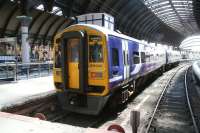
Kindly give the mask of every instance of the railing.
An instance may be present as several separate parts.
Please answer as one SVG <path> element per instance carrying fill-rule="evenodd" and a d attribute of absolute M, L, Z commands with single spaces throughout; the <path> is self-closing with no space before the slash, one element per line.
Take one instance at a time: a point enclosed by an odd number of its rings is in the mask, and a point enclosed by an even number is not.
<path fill-rule="evenodd" d="M 52 74 L 53 64 L 52 62 L 47 62 L 43 63 L 28 63 L 24 64 L 18 63 L 4 63 L 0 64 L 0 81 L 9 81 L 16 80 L 27 79 L 31 78 L 38 77 L 48 76 Z"/>

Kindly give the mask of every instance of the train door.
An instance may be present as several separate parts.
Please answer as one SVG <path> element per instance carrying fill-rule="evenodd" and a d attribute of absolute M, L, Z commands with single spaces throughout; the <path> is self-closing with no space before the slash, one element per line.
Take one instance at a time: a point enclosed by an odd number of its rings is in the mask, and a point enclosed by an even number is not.
<path fill-rule="evenodd" d="M 129 58 L 128 43 L 128 41 L 126 40 L 122 40 L 122 47 L 123 57 L 124 71 L 124 79 L 128 79 L 130 75 L 130 71 L 129 60 L 128 62 Z"/>
<path fill-rule="evenodd" d="M 75 90 L 78 92 L 83 92 L 87 89 L 88 83 L 88 61 L 87 63 L 88 57 L 87 51 L 88 47 L 87 40 L 87 36 L 85 32 L 80 31 L 76 31 L 72 32 L 68 32 L 64 33 L 61 41 L 61 47 L 62 53 L 61 51 L 62 63 L 62 71 L 63 83 L 64 89 L 69 91 L 72 90 L 74 91 Z"/>
<path fill-rule="evenodd" d="M 79 63 L 79 49 L 80 39 L 78 38 L 72 38 L 67 41 L 67 52 L 68 56 L 67 54 L 68 59 L 66 63 L 67 63 L 68 69 L 68 76 L 69 88 L 78 89 L 79 89 L 79 67 L 78 69 Z"/>

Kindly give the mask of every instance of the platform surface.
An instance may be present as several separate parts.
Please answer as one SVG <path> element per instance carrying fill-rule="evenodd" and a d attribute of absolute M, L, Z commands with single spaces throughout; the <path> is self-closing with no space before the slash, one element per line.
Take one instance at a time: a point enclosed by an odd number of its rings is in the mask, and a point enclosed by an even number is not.
<path fill-rule="evenodd" d="M 34 118 L 25 116 L 12 114 L 3 112 L 0 112 L 0 132 L 5 133 L 119 133 L 115 131 L 107 131 L 106 129 L 102 129 L 86 128 L 75 126 L 64 124 L 46 121 L 40 120 L 38 118 Z"/>
<path fill-rule="evenodd" d="M 0 133 L 100 133 L 104 132 L 105 133 L 117 133 L 113 131 L 107 131 L 103 129 L 84 128 L 65 124 L 51 122 L 47 121 L 39 120 L 38 118 L 34 118 L 25 116 L 2 112 L 1 113 L 1 109 L 14 106 L 18 104 L 21 104 L 30 100 L 36 99 L 40 97 L 42 97 L 53 94 L 56 92 L 53 84 L 53 78 L 54 77 L 50 76 L 49 77 L 45 77 L 37 78 L 26 80 L 21 80 L 16 82 L 1 84 L 0 85 Z"/>
<path fill-rule="evenodd" d="M 0 84 L 0 110 L 3 108 L 14 106 L 15 104 L 19 104 L 30 100 L 30 99 L 42 96 L 47 95 L 53 93 L 55 93 L 55 88 L 53 84 L 53 77 L 51 76 L 47 76 L 49 77 L 44 77 L 36 78 L 25 80 L 20 80 L 16 82 L 15 82 Z"/>
<path fill-rule="evenodd" d="M 2 133 L 81 133 L 85 131 L 85 129 L 80 127 L 76 127 L 74 126 L 57 123 L 54 123 L 46 121 L 39 120 L 38 118 L 34 118 L 18 115 L 16 115 L 8 113 L 0 112 L 0 128 Z"/>

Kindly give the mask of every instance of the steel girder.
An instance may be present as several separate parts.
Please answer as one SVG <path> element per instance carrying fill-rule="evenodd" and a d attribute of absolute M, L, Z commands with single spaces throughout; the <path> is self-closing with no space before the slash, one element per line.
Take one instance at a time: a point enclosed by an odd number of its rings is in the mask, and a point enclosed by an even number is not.
<path fill-rule="evenodd" d="M 36 36 L 34 37 L 33 44 L 34 44 L 38 37 L 41 29 L 45 24 L 51 17 L 51 14 L 48 14 L 48 15 L 42 22 L 36 32 Z"/>
<path fill-rule="evenodd" d="M 126 21 L 130 18 L 132 17 L 130 16 L 135 16 L 133 15 L 137 12 L 138 8 L 140 9 L 142 9 L 138 7 L 141 7 L 141 3 L 134 1 L 135 2 L 131 4 L 135 4 L 133 6 L 129 6 L 129 7 L 126 12 L 127 13 L 124 13 L 119 25 L 120 28 L 122 24 L 123 25 L 124 23 L 128 23 Z M 130 9 L 130 8 L 132 8 L 131 12 Z"/>
<path fill-rule="evenodd" d="M 116 18 L 117 25 L 121 30 L 130 34 L 131 35 L 136 35 L 136 37 L 140 37 L 142 39 L 147 39 L 148 41 L 148 37 L 153 37 L 152 33 L 153 34 L 159 34 L 158 32 L 161 27 L 167 27 L 158 19 L 157 19 L 155 15 L 151 14 L 150 10 L 145 7 L 143 3 L 139 0 L 129 1 L 130 0 L 123 1 L 125 0 L 97 0 L 99 1 L 84 0 L 80 2 L 79 0 L 72 0 L 74 1 L 66 0 L 67 1 L 61 0 L 56 0 L 54 4 L 55 5 L 61 8 L 62 11 L 65 7 L 71 10 L 66 11 L 66 16 L 70 16 L 70 17 L 76 14 L 95 12 L 99 12 L 99 11 L 108 13 L 112 15 Z M 65 25 L 65 21 L 60 19 L 59 24 L 61 26 L 58 26 L 58 23 L 43 21 L 34 34 L 35 34 L 35 38 L 39 36 L 40 36 L 42 27 L 46 25 L 48 23 L 47 30 L 45 31 L 46 27 L 43 31 L 42 34 L 44 34 L 42 39 L 43 43 L 48 39 L 49 35 L 53 32 L 52 36 L 54 36 L 59 29 Z M 30 23 L 30 28 L 31 30 L 40 17 L 44 17 L 43 14 L 45 12 L 39 12 L 33 19 L 31 25 Z M 183 17 L 187 17 L 187 15 L 184 15 L 184 10 L 182 9 L 178 11 L 181 11 L 180 16 Z M 159 5 L 155 5 L 157 6 L 159 10 L 163 11 L 164 16 L 168 12 L 163 10 L 162 8 L 159 9 Z M 20 24 L 19 23 L 16 29 L 18 32 L 20 25 Z M 173 23 L 176 20 L 170 19 L 173 21 L 169 21 Z M 173 34 L 176 36 L 176 33 Z M 163 0 L 161 1 L 165 1 L 167 0 Z M 71 5 L 70 7 L 70 3 L 71 1 Z M 179 4 L 178 2 L 175 4 Z M 39 0 L 42 1 L 44 0 Z M 165 8 L 168 9 L 170 8 Z M 63 23 L 60 22 L 62 21 Z"/>
<path fill-rule="evenodd" d="M 106 8 L 107 9 L 108 7 L 111 8 L 110 10 L 107 10 L 107 13 L 111 14 L 111 15 L 116 16 L 118 15 L 118 11 L 115 10 L 118 9 L 120 5 L 121 6 L 121 4 L 123 0 L 118 0 L 117 2 L 113 0 L 113 2 L 111 3 L 111 5 Z M 103 6 L 101 6 L 105 8 L 106 6 L 103 4 Z M 112 8 L 111 7 L 112 7 Z"/>
<path fill-rule="evenodd" d="M 200 27 L 200 1 L 198 0 L 193 0 L 193 11 L 195 19 L 197 22 L 199 29 Z"/>
<path fill-rule="evenodd" d="M 65 20 L 64 20 L 60 23 L 58 23 L 60 24 L 56 27 L 54 32 L 52 36 L 53 37 L 54 37 L 60 28 L 65 22 Z M 67 26 L 70 26 L 73 22 L 72 21 L 70 22 L 69 20 Z M 53 42 L 53 38 L 52 39 Z"/>
<path fill-rule="evenodd" d="M 145 17 L 146 16 L 148 16 L 149 12 L 147 12 L 147 9 L 144 9 L 144 13 L 143 14 L 139 14 L 139 17 L 136 18 L 135 21 L 134 20 L 132 24 L 130 28 L 129 26 L 129 30 L 128 33 L 131 33 L 133 30 L 133 28 L 137 27 L 140 23 Z"/>
<path fill-rule="evenodd" d="M 52 26 L 53 26 L 57 19 L 59 19 L 59 16 L 55 17 L 54 19 L 47 28 L 47 29 L 44 34 L 43 43 L 45 44 L 46 39 L 47 41 L 47 36 L 49 32 L 50 31 Z"/>
<path fill-rule="evenodd" d="M 5 21 L 2 32 L 1 37 L 4 37 L 5 32 L 9 23 L 9 22 L 14 14 L 18 8 L 17 9 L 17 5 L 14 5 L 14 6 L 13 10 L 12 8 L 6 19 L 5 20 Z"/>
<path fill-rule="evenodd" d="M 132 24 L 137 22 L 135 21 L 139 21 L 138 20 L 141 15 L 141 14 L 145 12 L 145 10 L 143 7 L 142 9 L 135 13 L 131 18 L 131 20 L 130 18 L 126 24 L 125 29 L 124 27 L 124 31 L 128 31 L 129 34 L 131 32 L 129 31 L 130 29 L 130 25 L 134 25 Z"/>
<path fill-rule="evenodd" d="M 120 14 L 119 20 L 120 19 L 119 23 L 119 27 L 121 27 L 123 24 L 128 23 L 126 21 L 131 18 L 128 18 L 132 16 L 137 12 L 137 10 L 138 8 L 140 9 L 142 8 L 139 8 L 140 7 L 141 7 L 139 3 L 137 2 L 132 2 L 132 5 L 126 4 L 130 6 L 126 7 L 128 8 L 124 7 L 124 11 Z"/>
<path fill-rule="evenodd" d="M 147 13 L 146 15 L 138 25 L 138 27 L 137 25 L 134 29 L 136 30 L 134 30 L 137 34 L 141 33 L 138 31 L 142 31 L 146 32 L 147 29 L 148 28 L 150 27 L 154 27 L 154 25 L 156 25 L 160 22 L 152 16 L 152 15 Z M 146 28 L 144 27 L 148 27 L 147 28 Z"/>

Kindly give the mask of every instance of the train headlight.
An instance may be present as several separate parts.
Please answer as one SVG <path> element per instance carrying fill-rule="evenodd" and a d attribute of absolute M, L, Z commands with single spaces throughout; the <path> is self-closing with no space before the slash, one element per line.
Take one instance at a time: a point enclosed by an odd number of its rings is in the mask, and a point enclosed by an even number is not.
<path fill-rule="evenodd" d="M 63 88 L 63 84 L 61 83 L 55 82 L 54 84 L 57 89 L 62 89 Z"/>

